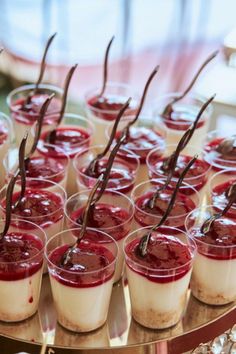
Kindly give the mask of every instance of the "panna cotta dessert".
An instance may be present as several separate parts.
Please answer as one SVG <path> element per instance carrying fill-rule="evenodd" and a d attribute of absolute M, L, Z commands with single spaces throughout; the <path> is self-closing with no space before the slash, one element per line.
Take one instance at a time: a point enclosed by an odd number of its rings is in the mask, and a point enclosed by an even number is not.
<path fill-rule="evenodd" d="M 236 220 L 225 216 L 215 220 L 211 225 L 210 229 L 206 233 L 202 230 L 204 222 L 215 213 L 213 206 L 208 206 L 203 208 L 197 209 L 190 213 L 186 221 L 186 228 L 189 235 L 195 239 L 197 246 L 197 252 L 194 264 L 191 282 L 191 286 L 192 294 L 198 299 L 206 304 L 215 305 L 223 305 L 231 302 L 236 299 L 236 284 L 235 280 L 236 268 Z"/>
<path fill-rule="evenodd" d="M 96 133 L 94 137 L 94 141 L 96 144 L 100 144 L 106 140 L 105 132 L 106 128 L 111 122 L 115 120 L 119 112 L 124 105 L 127 101 L 130 96 L 132 99 L 127 110 L 126 110 L 124 114 L 125 116 L 133 114 L 136 112 L 138 106 L 139 98 L 133 91 L 131 87 L 125 84 L 119 83 L 107 83 L 105 93 L 101 96 L 99 95 L 101 90 L 97 88 L 92 90 L 85 95 L 85 106 L 88 119 L 93 122 L 96 130 Z"/>
<path fill-rule="evenodd" d="M 165 133 L 164 128 L 160 124 L 156 124 L 156 120 L 147 116 L 140 116 L 137 122 L 133 127 L 133 125 L 129 128 L 129 132 L 125 142 L 121 145 L 122 149 L 126 149 L 132 152 L 139 157 L 140 163 L 138 174 L 136 181 L 136 185 L 148 179 L 148 170 L 146 164 L 146 159 L 149 152 L 155 148 L 159 148 L 164 149 L 165 145 Z M 128 117 L 121 120 L 118 125 L 117 132 L 115 136 L 115 142 L 120 138 L 123 132 L 129 121 L 133 121 L 131 120 L 135 117 Z M 109 137 L 111 132 L 112 126 L 109 126 L 107 130 L 107 138 Z M 120 150 L 117 154 L 126 158 L 126 154 Z"/>
<path fill-rule="evenodd" d="M 118 254 L 114 280 L 115 283 L 120 279 L 123 273 L 124 258 L 123 247 L 124 240 L 127 235 L 131 231 L 134 212 L 134 207 L 132 202 L 127 196 L 112 190 L 106 189 L 99 200 L 90 210 L 87 226 L 104 232 L 114 238 L 118 246 Z M 68 229 L 82 224 L 85 210 L 90 191 L 89 189 L 78 193 L 70 197 L 65 204 L 65 212 Z"/>
<path fill-rule="evenodd" d="M 181 95 L 180 93 L 170 93 L 172 94 L 165 95 L 159 98 L 159 102 L 156 103 L 156 107 L 153 112 L 153 116 L 159 118 L 166 127 L 166 141 L 167 145 L 176 145 L 179 141 L 186 130 L 190 128 L 197 116 L 201 108 L 206 101 L 204 97 L 189 94 L 182 99 L 176 102 L 170 106 L 170 109 L 164 110 L 170 102 Z M 212 105 L 209 105 L 203 113 L 200 119 L 197 124 L 195 132 L 190 140 L 190 144 L 196 148 L 195 153 L 196 153 L 202 148 L 206 134 L 207 135 L 209 125 L 209 121 L 212 113 Z M 189 154 L 188 146 L 184 149 L 184 153 Z M 175 151 L 170 149 L 172 147 L 169 147 L 169 153 Z"/>
<path fill-rule="evenodd" d="M 131 301 L 132 316 L 138 323 L 146 327 L 154 329 L 162 329 L 170 327 L 176 324 L 181 318 L 185 309 L 187 292 L 189 284 L 196 247 L 195 242 L 182 231 L 174 228 L 162 227 L 162 231 L 158 230 L 154 231 L 146 227 L 137 230 L 130 234 L 126 239 L 124 248 L 126 264 L 126 270 Z M 140 240 L 151 231 L 150 238 L 145 256 L 140 253 Z M 181 234 L 181 238 L 177 237 L 176 234 Z"/>
<path fill-rule="evenodd" d="M 61 158 L 60 152 L 55 151 L 48 147 L 48 144 L 57 146 L 64 151 L 62 152 L 69 156 L 70 160 L 68 170 L 68 181 L 66 190 L 69 196 L 77 192 L 76 182 L 76 178 L 75 173 L 73 166 L 73 159 L 76 154 L 84 148 L 88 147 L 91 143 L 91 141 L 94 131 L 93 125 L 85 118 L 76 114 L 66 113 L 63 117 L 62 123 L 57 127 L 55 129 L 55 135 L 51 132 L 45 132 L 42 134 L 38 143 L 37 150 L 40 155 L 56 158 Z"/>
<path fill-rule="evenodd" d="M 11 322 L 21 321 L 30 317 L 37 311 L 40 293 L 43 265 L 44 248 L 46 241 L 46 237 L 44 231 L 35 224 L 29 222 L 25 222 L 25 229 L 23 232 L 20 226 L 22 222 L 21 220 L 14 220 L 14 226 L 10 225 L 8 232 L 0 239 L 0 296 L 1 300 L 0 305 L 0 321 Z M 1 231 L 3 228 L 3 223 L 1 220 Z"/>
<path fill-rule="evenodd" d="M 67 183 L 67 173 L 69 162 L 69 157 L 65 154 L 63 150 L 58 147 L 54 145 L 45 145 L 45 148 L 52 150 L 52 155 L 59 155 L 58 157 L 54 157 L 40 155 L 36 152 L 27 160 L 25 164 L 27 183 L 27 187 L 45 189 L 43 188 L 54 190 L 56 191 L 58 183 L 65 190 Z M 12 149 L 8 151 L 8 152 L 3 161 L 3 163 L 6 173 L 6 181 L 7 183 L 16 171 L 18 167 L 18 149 Z M 16 187 L 20 188 L 21 184 L 20 177 L 16 183 Z M 51 181 L 56 183 L 56 185 L 47 183 L 47 180 Z"/>
<path fill-rule="evenodd" d="M 63 210 L 66 198 L 66 193 L 62 187 L 49 180 L 46 180 L 42 182 L 54 187 L 55 192 L 45 189 L 32 188 L 26 187 L 26 189 L 23 197 L 19 202 L 21 191 L 14 192 L 12 198 L 12 202 L 14 206 L 12 212 L 12 229 L 14 226 L 14 219 L 21 219 L 21 222 L 17 222 L 17 228 L 25 232 L 30 231 L 29 226 L 35 224 L 41 227 L 45 232 L 48 239 L 62 230 L 64 218 L 64 212 Z M 1 214 L 5 216 L 6 200 L 6 187 L 3 187 L 0 193 Z M 32 179 L 29 181 L 40 185 L 41 181 L 40 179 Z M 38 227 L 36 230 L 31 230 L 37 234 Z M 24 223 L 29 220 L 32 224 Z M 27 178 L 26 180 L 26 185 L 27 187 Z"/>
<path fill-rule="evenodd" d="M 97 158 L 97 156 L 103 152 L 105 148 L 105 145 L 97 145 L 84 149 L 75 156 L 73 163 L 76 173 L 76 175 L 78 190 L 79 191 L 90 189 L 94 186 L 98 178 L 101 174 L 105 172 L 108 165 L 108 159 L 111 151 L 109 150 L 107 154 L 103 157 L 97 160 L 94 166 L 90 164 Z M 108 189 L 112 189 L 120 192 L 129 196 L 131 191 L 134 186 L 139 167 L 139 160 L 137 156 L 131 152 L 127 150 L 120 150 L 121 154 L 126 156 L 116 156 L 112 165 L 107 186 Z"/>
<path fill-rule="evenodd" d="M 227 173 L 221 174 L 222 182 L 226 181 L 230 178 L 236 173 L 236 129 L 235 134 L 224 136 L 221 132 L 216 130 L 217 131 L 211 131 L 207 136 L 204 148 L 204 159 L 208 164 L 212 166 L 211 172 L 212 171 L 211 175 L 217 172 L 222 171 L 228 171 L 228 175 Z"/>
<path fill-rule="evenodd" d="M 57 313 L 58 322 L 64 327 L 70 330 L 78 332 L 85 332 L 92 331 L 102 326 L 106 321 L 113 284 L 117 251 L 117 246 L 115 241 L 109 236 L 101 231 L 87 228 L 85 234 L 80 241 L 79 244 L 75 244 L 80 233 L 80 229 L 76 229 L 66 230 L 56 235 L 47 242 L 45 253 L 47 260 L 50 279 L 53 297 Z"/>
<path fill-rule="evenodd" d="M 203 160 L 201 151 L 199 151 L 197 159 L 188 171 L 185 177 L 184 181 L 198 191 L 200 198 L 200 202 L 204 200 L 206 194 L 208 177 L 210 172 L 211 166 Z M 170 157 L 169 151 L 169 147 L 166 145 L 166 149 L 160 148 L 155 149 L 150 152 L 147 158 L 147 163 L 149 174 L 149 179 L 157 179 L 167 177 L 170 171 L 168 164 L 168 160 Z M 195 152 L 195 147 L 189 146 L 188 149 L 190 153 L 187 155 L 181 152 L 178 157 L 176 166 L 173 175 L 174 178 L 178 179 L 185 168 L 192 158 Z M 182 192 L 189 195 L 194 191 L 187 188 L 182 188 Z"/>
<path fill-rule="evenodd" d="M 1 112 L 0 113 L 0 167 L 1 171 L 0 178 L 0 188 L 1 186 L 2 188 L 5 183 L 5 171 L 3 167 L 3 160 L 5 155 L 6 155 L 9 148 L 10 144 L 12 138 L 13 130 L 12 124 L 8 116 Z"/>
<path fill-rule="evenodd" d="M 173 185 L 169 184 L 164 190 L 160 190 L 165 184 L 166 179 L 160 179 L 158 180 L 153 180 L 144 182 L 135 187 L 131 194 L 131 199 L 133 200 L 135 207 L 134 220 L 133 227 L 134 229 L 147 226 L 153 226 L 159 223 L 165 212 L 171 199 L 177 180 L 175 179 L 172 180 Z M 175 202 L 171 211 L 167 219 L 164 224 L 166 226 L 175 227 L 181 230 L 185 230 L 185 220 L 188 214 L 198 206 L 199 196 L 197 191 L 191 186 L 184 183 L 183 184 L 177 194 Z M 192 192 L 186 195 L 183 191 L 187 189 Z M 159 189 L 160 191 L 157 197 L 154 197 Z"/>
<path fill-rule="evenodd" d="M 26 132 L 31 130 L 30 129 L 35 123 L 38 120 L 41 107 L 45 101 L 51 94 L 55 94 L 48 108 L 43 121 L 43 131 L 51 130 L 51 126 L 55 124 L 59 118 L 61 107 L 62 89 L 51 85 L 40 84 L 37 93 L 34 94 L 35 84 L 28 85 L 22 86 L 10 92 L 7 98 L 7 102 L 14 125 L 17 146 L 18 144 L 19 146 Z M 29 140 L 33 140 L 32 136 L 29 136 Z"/>

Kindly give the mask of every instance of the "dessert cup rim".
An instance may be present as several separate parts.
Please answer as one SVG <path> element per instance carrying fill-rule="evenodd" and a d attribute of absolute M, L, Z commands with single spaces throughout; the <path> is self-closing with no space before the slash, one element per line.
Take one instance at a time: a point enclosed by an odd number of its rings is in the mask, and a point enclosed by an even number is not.
<path fill-rule="evenodd" d="M 15 133 L 14 135 L 14 130 L 12 121 L 8 115 L 3 112 L 0 112 L 0 120 L 1 122 L 2 118 L 6 121 L 8 126 L 7 125 L 8 132 L 6 141 L 9 142 L 13 140 Z"/>

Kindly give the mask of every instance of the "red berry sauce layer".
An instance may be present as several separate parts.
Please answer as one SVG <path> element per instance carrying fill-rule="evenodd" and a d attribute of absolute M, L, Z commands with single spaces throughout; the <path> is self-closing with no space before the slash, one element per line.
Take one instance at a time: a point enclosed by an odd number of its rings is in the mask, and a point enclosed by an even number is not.
<path fill-rule="evenodd" d="M 4 144 L 6 141 L 8 137 L 8 134 L 9 132 L 7 127 L 0 123 L 0 145 Z"/>
<path fill-rule="evenodd" d="M 27 98 L 22 98 L 17 100 L 11 104 L 11 113 L 14 119 L 24 124 L 28 125 L 32 125 L 38 119 L 40 110 L 45 100 L 50 96 L 46 94 L 37 94 L 32 96 L 30 102 L 26 103 Z M 46 115 L 44 119 L 44 124 L 47 125 L 55 124 L 58 119 L 61 106 L 61 101 L 57 98 L 54 97 L 51 102 L 48 108 Z"/>
<path fill-rule="evenodd" d="M 46 228 L 55 223 L 63 218 L 63 205 L 64 203 L 62 197 L 55 193 L 45 190 L 30 189 L 26 189 L 25 195 L 13 210 L 12 215 L 17 216 L 21 219 L 24 219 L 32 222 L 42 227 L 42 228 Z M 32 226 L 22 220 L 22 222 L 17 221 L 17 225 L 23 229 L 30 229 Z M 13 204 L 17 202 L 20 196 L 20 192 L 13 193 Z M 6 205 L 4 200 L 3 205 L 4 209 Z M 14 225 L 14 220 L 12 220 L 12 225 Z"/>
<path fill-rule="evenodd" d="M 215 171 L 219 171 L 228 168 L 236 169 L 236 147 L 232 148 L 234 149 L 228 153 L 221 153 L 217 151 L 218 146 L 219 147 L 220 143 L 224 141 L 225 138 L 216 138 L 211 141 L 205 145 L 204 149 L 205 153 L 204 158 L 212 167 Z"/>
<path fill-rule="evenodd" d="M 202 187 L 206 184 L 207 180 L 207 173 L 209 169 L 209 165 L 204 161 L 197 159 L 194 163 L 190 168 L 185 177 L 185 182 L 193 187 L 198 191 L 202 189 Z M 155 178 L 166 177 L 169 171 L 163 170 L 163 166 L 168 157 L 160 158 L 155 154 L 151 160 L 150 159 L 150 164 L 152 164 L 152 170 L 149 171 L 151 179 Z M 179 155 L 177 163 L 173 176 L 174 178 L 179 179 L 180 176 L 185 168 L 192 158 L 191 156 L 183 155 Z M 190 188 L 185 187 L 181 191 L 184 193 L 189 195 L 195 192 Z"/>
<path fill-rule="evenodd" d="M 112 278 L 114 271 L 114 267 L 108 267 L 115 260 L 113 255 L 105 246 L 84 242 L 82 240 L 77 248 L 74 249 L 66 265 L 63 264 L 63 257 L 68 249 L 68 245 L 64 245 L 57 248 L 50 254 L 49 259 L 55 265 L 61 269 L 54 271 L 52 276 L 59 282 L 64 285 L 77 288 L 93 287 L 101 285 Z M 87 273 L 89 272 L 95 272 L 93 273 Z"/>
<path fill-rule="evenodd" d="M 87 226 L 93 228 L 100 229 L 98 230 L 106 231 L 109 227 L 109 234 L 116 240 L 122 239 L 126 236 L 130 229 L 132 220 L 131 221 L 132 216 L 123 208 L 102 203 L 97 203 L 93 211 L 89 216 Z M 82 207 L 72 213 L 70 217 L 74 222 L 72 226 L 76 223 L 80 225 L 82 224 L 85 207 Z M 129 220 L 130 222 L 125 223 Z"/>
<path fill-rule="evenodd" d="M 87 103 L 90 106 L 96 109 L 93 113 L 94 114 L 98 117 L 108 121 L 112 121 L 115 120 L 117 114 L 126 102 L 128 97 L 124 97 L 115 95 L 110 95 L 108 96 L 95 96 L 88 100 Z M 126 111 L 124 115 L 132 115 L 136 112 L 135 106 L 137 105 L 133 104 L 132 106 L 130 105 L 128 109 Z"/>
<path fill-rule="evenodd" d="M 130 164 L 122 159 L 116 157 L 112 166 L 107 187 L 109 189 L 117 190 L 122 193 L 129 193 L 133 189 L 135 180 L 135 172 L 132 168 L 131 164 Z M 107 166 L 108 158 L 103 158 L 97 162 L 94 170 L 88 171 L 86 166 L 79 171 L 83 174 L 81 177 L 83 183 L 87 188 L 92 188 L 95 182 L 90 180 L 89 177 L 96 179 L 103 173 L 105 173 Z M 87 176 L 88 178 L 83 177 L 83 175 Z"/>
<path fill-rule="evenodd" d="M 236 183 L 236 179 L 233 179 L 218 185 L 214 187 L 211 193 L 211 204 L 214 205 L 214 209 L 218 212 L 222 211 L 226 206 L 227 205 L 229 200 L 227 192 L 228 192 L 231 186 L 232 185 Z M 236 203 L 233 204 L 233 205 L 226 214 L 227 217 L 236 219 Z"/>
<path fill-rule="evenodd" d="M 138 247 L 139 245 L 140 239 L 135 239 L 128 244 L 125 249 L 126 253 L 129 258 L 127 261 L 130 268 L 135 272 L 143 276 L 152 282 L 161 283 L 167 283 L 175 281 L 181 278 L 188 273 L 191 267 L 191 261 L 193 256 L 188 246 L 180 241 L 179 239 L 172 236 L 167 236 L 160 233 L 153 232 L 147 249 L 147 255 L 144 257 L 140 255 Z M 173 268 L 177 268 L 180 267 L 180 268 L 172 271 Z M 139 266 L 135 266 L 136 262 Z M 143 271 L 141 267 L 145 267 Z"/>
<path fill-rule="evenodd" d="M 198 248 L 198 252 L 209 258 L 219 260 L 236 259 L 236 220 L 231 219 L 224 217 L 223 218 L 215 220 L 211 227 L 210 231 L 205 234 L 203 234 L 200 227 L 191 229 L 191 234 L 195 239 L 197 243 Z M 214 246 L 221 246 L 219 247 L 212 247 Z"/>
<path fill-rule="evenodd" d="M 88 131 L 82 128 L 71 127 L 65 128 L 67 127 L 60 127 L 56 129 L 56 133 L 55 137 L 52 142 L 48 137 L 50 133 L 44 132 L 41 137 L 38 147 L 38 149 L 42 154 L 47 156 L 56 158 L 57 157 L 62 157 L 62 154 L 54 149 L 44 145 L 45 144 L 50 144 L 55 145 L 61 149 L 72 158 L 83 148 L 89 147 L 91 137 Z"/>
<path fill-rule="evenodd" d="M 195 120 L 198 113 L 198 108 L 194 106 L 176 105 L 172 111 L 169 114 L 161 116 L 164 122 L 169 129 L 179 130 L 180 131 L 184 131 L 188 129 L 194 121 Z M 197 129 L 201 127 L 205 124 L 205 117 L 201 118 L 197 125 L 196 129 Z"/>
<path fill-rule="evenodd" d="M 129 131 L 129 135 L 126 140 L 124 144 L 122 144 L 122 148 L 128 149 L 128 150 L 132 151 L 135 155 L 139 156 L 140 160 L 141 163 L 145 163 L 147 155 L 151 150 L 160 146 L 163 146 L 165 141 L 163 136 L 160 134 L 151 129 L 144 127 L 131 127 Z M 123 131 L 119 131 L 116 135 L 116 139 L 119 139 Z M 123 152 L 118 152 L 122 155 L 124 154 L 124 150 Z"/>
<path fill-rule="evenodd" d="M 43 249 L 43 243 L 37 236 L 27 233 L 12 232 L 8 232 L 0 241 L 0 280 L 10 281 L 23 279 L 28 277 L 32 275 L 38 271 L 42 267 L 43 261 L 43 255 L 38 253 Z"/>
<path fill-rule="evenodd" d="M 142 227 L 147 226 L 152 226 L 158 223 L 165 212 L 172 196 L 172 190 L 166 190 L 165 192 L 161 192 L 157 199 L 154 207 L 150 209 L 150 201 L 154 194 L 154 191 L 147 192 L 143 195 L 135 200 L 135 219 Z M 175 227 L 184 230 L 185 219 L 188 213 L 196 208 L 196 206 L 192 199 L 182 193 L 178 193 L 173 207 L 164 225 L 166 226 Z M 176 232 L 170 229 L 171 233 Z"/>

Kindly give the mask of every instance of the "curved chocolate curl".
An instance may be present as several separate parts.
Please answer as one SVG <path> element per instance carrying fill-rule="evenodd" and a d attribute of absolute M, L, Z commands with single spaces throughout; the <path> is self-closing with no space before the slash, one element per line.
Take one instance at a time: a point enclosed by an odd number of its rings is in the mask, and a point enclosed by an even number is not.
<path fill-rule="evenodd" d="M 98 188 L 99 188 L 100 185 L 103 178 L 103 175 L 101 175 L 97 180 L 89 195 L 86 205 L 83 218 L 83 222 L 81 228 L 79 236 L 76 242 L 73 246 L 69 247 L 67 251 L 64 254 L 61 260 L 61 265 L 65 265 L 69 262 L 74 249 L 76 249 L 84 236 L 86 232 L 88 220 L 89 220 L 89 216 L 91 205 Z"/>
<path fill-rule="evenodd" d="M 67 102 L 68 92 L 71 80 L 76 69 L 78 65 L 79 64 L 76 64 L 72 66 L 67 74 L 65 81 L 64 88 L 64 90 L 62 100 L 62 104 L 58 121 L 57 120 L 56 127 L 58 127 L 59 126 L 62 120 L 64 115 Z M 47 138 L 49 142 L 53 144 L 55 140 L 56 136 L 56 128 L 49 133 L 49 134 Z"/>
<path fill-rule="evenodd" d="M 104 93 L 106 88 L 108 73 L 108 59 L 111 46 L 113 41 L 115 37 L 113 35 L 109 42 L 107 46 L 104 59 L 103 72 L 103 82 L 101 91 L 99 95 L 98 94 L 98 98 L 103 96 Z"/>
<path fill-rule="evenodd" d="M 5 223 L 3 231 L 0 234 L 0 239 L 2 239 L 7 233 L 9 229 L 11 221 L 12 207 L 12 197 L 14 189 L 15 184 L 18 177 L 18 171 L 11 179 L 8 185 L 6 193 L 6 212 Z"/>
<path fill-rule="evenodd" d="M 221 142 L 217 148 L 216 151 L 224 155 L 228 154 L 233 151 L 234 148 L 236 148 L 236 134 L 232 135 L 233 136 L 228 137 Z"/>
<path fill-rule="evenodd" d="M 191 160 L 185 168 L 180 176 L 178 181 L 176 185 L 169 203 L 167 208 L 161 219 L 158 224 L 154 225 L 148 233 L 142 237 L 138 246 L 138 252 L 141 257 L 145 257 L 147 254 L 147 250 L 150 239 L 152 232 L 157 230 L 166 220 L 170 213 L 174 205 L 177 194 L 186 174 L 196 160 L 198 156 L 196 155 L 195 157 L 191 159 Z"/>
<path fill-rule="evenodd" d="M 180 152 L 186 147 L 194 133 L 194 132 L 201 117 L 205 110 L 215 97 L 215 95 L 214 95 L 206 101 L 201 108 L 194 122 L 190 128 L 184 133 L 177 146 L 176 149 L 171 155 L 163 164 L 162 169 L 167 172 L 169 171 L 168 175 L 167 176 L 166 181 L 163 186 L 162 186 L 158 189 L 150 200 L 149 205 L 151 209 L 153 208 L 156 202 L 156 200 L 159 196 L 159 193 L 165 189 L 167 187 L 171 180 L 174 174 Z"/>
<path fill-rule="evenodd" d="M 232 184 L 228 192 L 228 202 L 224 209 L 219 213 L 217 213 L 213 215 L 206 220 L 205 221 L 201 227 L 201 232 L 204 234 L 208 233 L 211 229 L 214 223 L 214 221 L 224 216 L 235 202 L 236 202 L 236 183 L 235 183 L 233 184 Z"/>
<path fill-rule="evenodd" d="M 219 51 L 220 50 L 217 50 L 215 51 L 207 57 L 207 58 L 202 64 L 193 78 L 189 85 L 182 94 L 178 97 L 173 98 L 170 103 L 168 103 L 166 107 L 164 109 L 162 115 L 166 115 L 171 114 L 172 110 L 173 112 L 172 105 L 185 97 L 190 91 L 194 85 L 198 78 L 200 74 L 203 70 L 208 64 L 210 62 L 218 55 Z"/>
<path fill-rule="evenodd" d="M 114 123 L 113 128 L 111 133 L 110 138 L 104 150 L 93 159 L 90 163 L 86 170 L 86 173 L 90 175 L 95 172 L 98 161 L 104 157 L 106 155 L 110 148 L 114 140 L 118 125 L 124 113 L 127 109 L 131 100 L 131 98 L 130 97 L 124 105 L 123 105 L 118 114 Z"/>

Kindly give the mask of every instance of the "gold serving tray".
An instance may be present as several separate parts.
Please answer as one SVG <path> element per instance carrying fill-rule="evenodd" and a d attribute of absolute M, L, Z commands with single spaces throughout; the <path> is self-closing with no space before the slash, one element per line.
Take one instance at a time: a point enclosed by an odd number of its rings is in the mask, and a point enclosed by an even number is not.
<path fill-rule="evenodd" d="M 182 353 L 195 347 L 201 342 L 205 342 L 222 333 L 236 323 L 236 303 L 232 303 L 226 306 L 211 306 L 203 304 L 197 300 L 188 291 L 188 300 L 183 318 L 178 324 L 171 328 L 166 330 L 153 330 L 147 329 L 141 326 L 132 319 L 130 301 L 128 287 L 126 279 L 123 279 L 118 283 L 114 285 L 112 294 L 107 323 L 101 328 L 93 332 L 86 334 L 79 334 L 68 331 L 62 327 L 57 323 L 56 314 L 51 293 L 50 284 L 48 275 L 44 275 L 43 280 L 39 308 L 38 312 L 32 317 L 25 321 L 13 324 L 0 322 L 0 354 L 9 354 L 22 351 L 30 353 L 40 353 L 40 348 L 45 341 L 48 344 L 45 353 L 49 354 L 86 353 L 95 354 L 108 352 L 116 354 L 127 353 L 133 354 L 140 353 L 171 353 L 175 354 Z"/>

